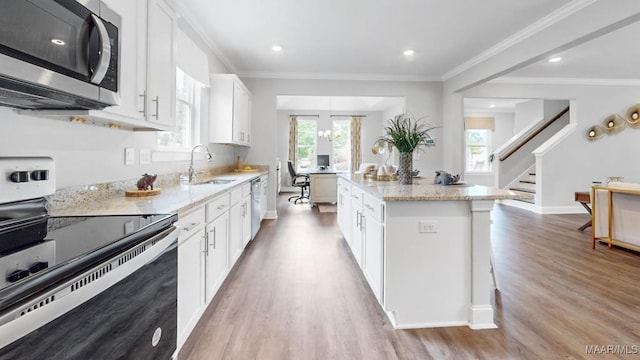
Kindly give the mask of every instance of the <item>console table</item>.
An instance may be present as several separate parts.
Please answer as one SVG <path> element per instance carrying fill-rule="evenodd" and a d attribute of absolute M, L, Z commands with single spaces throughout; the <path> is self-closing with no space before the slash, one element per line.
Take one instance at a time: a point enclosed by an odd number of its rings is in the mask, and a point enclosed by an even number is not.
<path fill-rule="evenodd" d="M 583 207 L 587 210 L 590 215 L 592 212 L 590 205 L 591 201 L 590 196 L 590 192 L 575 192 L 575 201 L 580 202 Z M 587 221 L 585 224 L 578 228 L 578 230 L 583 231 L 588 227 L 592 226 L 592 220 Z"/>

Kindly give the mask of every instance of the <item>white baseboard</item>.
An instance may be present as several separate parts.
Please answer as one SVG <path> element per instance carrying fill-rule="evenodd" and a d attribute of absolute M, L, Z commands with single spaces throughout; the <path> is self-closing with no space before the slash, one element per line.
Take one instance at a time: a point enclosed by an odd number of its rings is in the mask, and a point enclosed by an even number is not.
<path fill-rule="evenodd" d="M 430 328 L 443 327 L 466 326 L 470 324 L 466 321 L 454 322 L 439 322 L 419 323 L 415 323 L 397 324 L 393 312 L 387 311 L 386 310 L 386 314 L 393 327 L 398 330 L 405 329 L 411 329 Z"/>
<path fill-rule="evenodd" d="M 497 328 L 497 326 L 494 322 L 494 311 L 492 305 L 471 305 L 469 309 L 469 322 L 468 326 L 472 329 L 476 330 L 481 329 L 490 329 Z"/>
<path fill-rule="evenodd" d="M 271 211 L 267 211 L 267 213 L 265 215 L 264 219 L 274 220 L 277 219 L 277 211 L 275 210 Z"/>
<path fill-rule="evenodd" d="M 496 202 L 499 203 L 523 209 L 534 212 L 540 214 L 587 214 L 585 209 L 581 205 L 559 206 L 554 206 L 540 207 L 534 204 L 513 200 L 500 200 Z"/>

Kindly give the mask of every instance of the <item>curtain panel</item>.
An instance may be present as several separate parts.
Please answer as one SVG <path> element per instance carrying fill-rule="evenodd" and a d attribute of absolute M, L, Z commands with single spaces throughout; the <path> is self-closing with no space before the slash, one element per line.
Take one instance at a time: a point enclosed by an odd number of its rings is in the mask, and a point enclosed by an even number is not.
<path fill-rule="evenodd" d="M 290 116 L 289 135 L 289 160 L 291 161 L 295 169 L 297 158 L 296 160 L 297 148 L 297 116 Z"/>
<path fill-rule="evenodd" d="M 358 170 L 360 166 L 362 161 L 361 146 L 361 117 L 352 117 L 351 124 L 351 171 L 353 172 Z"/>

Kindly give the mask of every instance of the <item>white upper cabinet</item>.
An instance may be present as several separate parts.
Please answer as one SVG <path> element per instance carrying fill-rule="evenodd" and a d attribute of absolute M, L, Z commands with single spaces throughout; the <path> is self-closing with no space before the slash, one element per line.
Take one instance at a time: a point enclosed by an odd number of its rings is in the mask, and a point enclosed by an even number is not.
<path fill-rule="evenodd" d="M 175 107 L 175 62 L 174 53 L 176 30 L 176 16 L 170 8 L 161 0 L 148 0 L 148 15 L 147 22 L 148 26 L 147 69 L 146 114 L 147 121 L 169 130 L 173 128 L 175 121 L 174 111 Z"/>
<path fill-rule="evenodd" d="M 104 0 L 106 4 L 121 16 L 121 26 L 119 30 L 120 51 L 119 62 L 119 84 L 120 104 L 100 110 L 92 110 L 77 114 L 93 119 L 93 123 L 136 130 L 171 130 L 175 123 L 175 78 L 176 14 L 161 0 L 136 1 L 126 0 Z M 55 117 L 56 113 L 49 114 Z"/>
<path fill-rule="evenodd" d="M 120 50 L 119 75 L 119 89 L 121 101 L 119 106 L 108 107 L 103 111 L 109 115 L 113 115 L 132 122 L 144 122 L 143 103 L 143 98 L 146 87 L 146 17 L 147 11 L 146 2 L 142 1 L 118 0 L 104 0 L 106 4 L 121 16 L 121 27 L 119 31 Z"/>
<path fill-rule="evenodd" d="M 213 143 L 234 144 L 239 145 L 250 146 L 251 140 L 251 93 L 235 74 L 217 74 L 211 76 L 211 91 L 210 124 L 209 141 Z"/>

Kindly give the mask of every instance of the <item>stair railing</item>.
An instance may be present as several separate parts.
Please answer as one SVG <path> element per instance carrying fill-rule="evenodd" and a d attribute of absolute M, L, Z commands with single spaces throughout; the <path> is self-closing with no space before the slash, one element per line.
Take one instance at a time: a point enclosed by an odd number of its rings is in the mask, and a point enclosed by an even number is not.
<path fill-rule="evenodd" d="M 557 120 L 559 119 L 569 111 L 570 107 L 567 107 L 552 118 L 545 122 L 540 123 L 540 124 L 532 129 L 527 136 L 525 136 L 519 141 L 503 151 L 498 155 L 499 161 L 504 161 L 507 159 L 534 138 Z M 492 153 L 491 160 L 493 160 L 494 156 Z"/>

